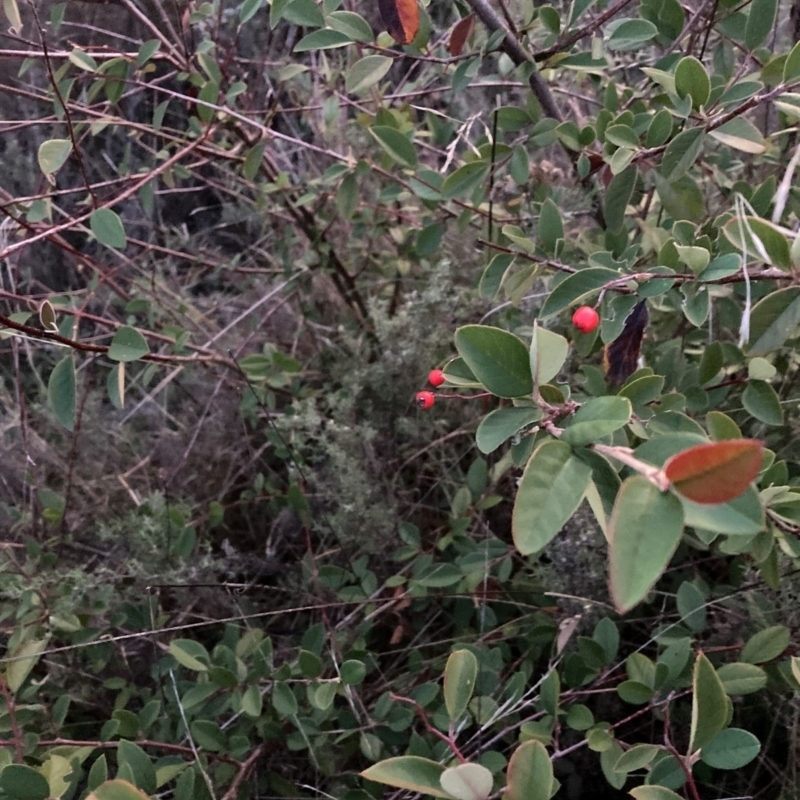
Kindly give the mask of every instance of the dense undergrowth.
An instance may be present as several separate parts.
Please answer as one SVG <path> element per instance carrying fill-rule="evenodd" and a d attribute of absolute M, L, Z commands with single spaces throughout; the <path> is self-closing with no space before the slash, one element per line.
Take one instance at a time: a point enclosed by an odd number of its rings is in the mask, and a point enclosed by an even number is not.
<path fill-rule="evenodd" d="M 794 187 L 800 79 L 797 10 L 788 1 L 499 3 L 502 19 L 481 1 L 422 3 L 420 30 L 405 47 L 392 42 L 377 8 L 330 1 L 21 4 L 8 0 L 0 63 L 1 322 L 0 615 L 5 647 L 0 684 L 0 798 L 208 798 L 326 797 L 354 800 L 425 793 L 459 800 L 617 797 L 634 787 L 639 798 L 794 798 L 798 792 L 798 560 L 797 343 L 800 196 Z M 631 559 L 626 572 L 653 572 L 638 597 L 608 583 L 607 554 L 629 506 L 614 500 L 638 473 L 652 477 L 679 449 L 738 438 L 764 442 L 753 485 L 704 516 L 682 517 L 673 547 L 657 567 Z M 587 439 L 564 439 L 593 470 L 572 509 L 563 484 L 544 491 L 535 547 L 513 519 L 523 470 L 588 407 L 626 406 L 618 425 L 606 408 Z M 530 389 L 508 392 L 453 332 L 474 324 L 514 332 L 528 346 L 543 328 L 553 337 L 525 362 Z M 638 299 L 649 307 L 647 331 L 622 354 L 631 364 L 619 387 L 605 379 L 605 360 Z M 491 411 L 528 408 L 532 417 L 487 446 L 478 434 Z M 413 402 L 432 367 L 444 367 L 448 382 L 427 412 Z M 569 305 L 597 303 L 602 328 L 580 335 L 570 325 Z M 438 771 L 480 764 L 464 787 L 438 783 Z M 369 771 L 401 755 L 425 773 Z M 468 689 L 452 690 L 456 666 L 473 674 Z M 411 0 L 397 0 L 407 27 Z"/>

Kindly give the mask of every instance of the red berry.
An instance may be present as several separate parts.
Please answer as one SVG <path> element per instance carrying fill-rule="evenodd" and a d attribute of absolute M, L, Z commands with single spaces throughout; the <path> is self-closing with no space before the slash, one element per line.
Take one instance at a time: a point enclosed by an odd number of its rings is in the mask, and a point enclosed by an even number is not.
<path fill-rule="evenodd" d="M 421 391 L 416 394 L 415 400 L 418 407 L 424 410 L 430 409 L 433 405 L 435 401 L 435 395 L 429 391 Z"/>
<path fill-rule="evenodd" d="M 575 311 L 572 317 L 572 322 L 574 326 L 584 333 L 588 333 L 594 331 L 598 326 L 600 319 L 598 313 L 594 308 L 587 306 L 582 306 Z"/>
<path fill-rule="evenodd" d="M 435 387 L 438 387 L 445 383 L 446 379 L 444 374 L 441 369 L 434 369 L 429 373 L 428 378 L 428 382 Z"/>

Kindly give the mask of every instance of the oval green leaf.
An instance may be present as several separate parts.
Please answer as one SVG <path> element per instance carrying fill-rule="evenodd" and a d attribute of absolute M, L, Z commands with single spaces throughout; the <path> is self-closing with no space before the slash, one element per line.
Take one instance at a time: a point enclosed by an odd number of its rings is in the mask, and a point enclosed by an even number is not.
<path fill-rule="evenodd" d="M 352 43 L 353 39 L 348 35 L 337 30 L 327 29 L 320 29 L 312 32 L 303 37 L 295 46 L 293 50 L 294 53 L 337 48 L 345 46 Z"/>
<path fill-rule="evenodd" d="M 512 519 L 512 530 L 515 547 L 523 556 L 539 551 L 553 539 L 576 510 L 588 488 L 592 473 L 591 467 L 573 455 L 570 447 L 564 442 L 549 440 L 538 447 L 527 464 L 516 495 Z"/>
<path fill-rule="evenodd" d="M 750 330 L 750 339 L 753 343 L 748 349 L 749 356 L 764 355 L 780 348 L 789 338 L 795 335 L 800 324 L 800 287 L 787 287 L 769 294 L 754 305 L 751 313 Z"/>
<path fill-rule="evenodd" d="M 489 173 L 490 165 L 482 159 L 462 165 L 446 178 L 442 187 L 442 195 L 445 200 L 450 200 L 468 193 L 472 191 L 485 180 Z"/>
<path fill-rule="evenodd" d="M 362 94 L 377 84 L 387 73 L 392 66 L 393 60 L 389 57 L 378 55 L 369 55 L 360 59 L 348 70 L 345 80 L 345 87 L 347 92 L 353 94 Z"/>
<path fill-rule="evenodd" d="M 50 406 L 58 422 L 69 431 L 74 431 L 76 400 L 76 376 L 73 356 L 70 354 L 61 359 L 53 369 L 48 382 L 48 398 Z"/>
<path fill-rule="evenodd" d="M 680 60 L 675 71 L 675 85 L 677 94 L 682 98 L 687 96 L 691 97 L 693 107 L 697 109 L 706 104 L 710 95 L 711 87 L 709 76 L 701 62 L 693 56 L 686 56 Z"/>
<path fill-rule="evenodd" d="M 754 487 L 750 486 L 739 496 L 728 503 L 713 505 L 696 503 L 681 497 L 685 525 L 694 528 L 729 535 L 755 535 L 765 528 L 765 512 L 758 493 Z"/>
<path fill-rule="evenodd" d="M 722 731 L 701 750 L 701 760 L 713 768 L 722 769 L 738 769 L 750 763 L 760 752 L 760 743 L 757 737 L 745 730 L 737 728 L 730 728 Z"/>
<path fill-rule="evenodd" d="M 44 800 L 50 796 L 49 785 L 45 777 L 37 770 L 23 764 L 7 764 L 0 773 L 0 787 L 6 796 L 15 800 Z"/>
<path fill-rule="evenodd" d="M 636 475 L 625 480 L 617 496 L 609 526 L 609 573 L 612 598 L 617 609 L 623 613 L 637 605 L 647 594 L 666 568 L 680 540 L 684 522 L 681 503 L 674 495 L 662 492 L 643 476 Z"/>
<path fill-rule="evenodd" d="M 620 273 L 614 270 L 603 267 L 592 267 L 580 270 L 570 275 L 555 287 L 550 293 L 543 304 L 539 314 L 540 320 L 553 315 L 570 305 L 597 291 L 609 282 L 620 278 Z"/>
<path fill-rule="evenodd" d="M 476 443 L 480 451 L 485 454 L 491 453 L 506 441 L 527 426 L 536 422 L 542 418 L 542 412 L 536 407 L 524 407 L 499 408 L 489 413 L 481 422 L 476 433 Z"/>
<path fill-rule="evenodd" d="M 127 240 L 123 224 L 118 214 L 112 210 L 107 208 L 96 209 L 91 215 L 89 221 L 91 230 L 98 242 L 112 248 L 122 249 L 126 246 Z"/>
<path fill-rule="evenodd" d="M 58 171 L 66 161 L 70 154 L 73 145 L 69 139 L 52 139 L 44 142 L 39 146 L 37 156 L 39 166 L 43 174 L 50 175 Z"/>
<path fill-rule="evenodd" d="M 531 369 L 536 385 L 542 385 L 550 382 L 561 370 L 568 354 L 569 344 L 565 337 L 541 327 L 535 320 L 530 351 L 530 361 Z"/>
<path fill-rule="evenodd" d="M 658 30 L 653 23 L 642 19 L 626 19 L 616 24 L 607 42 L 609 49 L 621 51 L 635 50 L 654 38 L 658 34 Z"/>
<path fill-rule="evenodd" d="M 447 710 L 451 723 L 455 723 L 465 711 L 474 690 L 478 669 L 477 659 L 471 651 L 464 649 L 453 652 L 449 657 L 444 671 L 444 697 Z"/>
<path fill-rule="evenodd" d="M 728 700 L 722 683 L 713 666 L 702 652 L 697 655 L 693 671 L 693 695 L 689 753 L 693 754 L 705 746 L 726 726 L 728 717 Z"/>
<path fill-rule="evenodd" d="M 327 17 L 328 24 L 331 28 L 340 32 L 348 36 L 355 41 L 366 42 L 371 42 L 374 38 L 374 33 L 368 22 L 359 14 L 353 12 L 340 10 L 331 12 Z"/>
<path fill-rule="evenodd" d="M 370 132 L 384 151 L 395 161 L 403 166 L 413 169 L 417 163 L 416 153 L 412 142 L 403 134 L 394 128 L 387 126 L 375 126 L 370 128 Z"/>
<path fill-rule="evenodd" d="M 740 658 L 742 662 L 754 664 L 766 663 L 778 657 L 786 650 L 790 643 L 790 631 L 786 626 L 776 625 L 767 628 L 753 635 L 746 643 L 741 653 Z"/>
<path fill-rule="evenodd" d="M 149 352 L 149 348 L 143 335 L 133 328 L 128 326 L 124 326 L 116 332 L 109 348 L 108 355 L 110 359 L 120 362 L 129 362 L 137 360 L 141 358 Z"/>
<path fill-rule="evenodd" d="M 14 694 L 20 689 L 47 646 L 48 639 L 32 640 L 24 642 L 9 655 L 11 659 L 8 664 L 6 672 L 6 681 L 9 688 Z"/>
<path fill-rule="evenodd" d="M 533 381 L 530 368 L 528 349 L 519 338 L 508 332 L 498 328 L 476 325 L 469 325 L 457 329 L 455 336 L 455 345 L 463 360 L 487 390 L 500 397 L 513 398 L 531 395 L 533 388 Z"/>
<path fill-rule="evenodd" d="M 484 800 L 491 794 L 493 785 L 493 776 L 490 770 L 478 763 L 463 763 L 445 770 L 440 779 L 442 788 L 450 795 L 458 800 Z"/>
<path fill-rule="evenodd" d="M 550 800 L 554 779 L 552 764 L 546 749 L 542 743 L 533 739 L 520 745 L 513 754 L 508 764 L 506 780 L 507 784 L 504 800 Z"/>
<path fill-rule="evenodd" d="M 441 788 L 441 777 L 446 768 L 441 764 L 432 760 L 416 756 L 400 756 L 381 761 L 368 768 L 360 773 L 363 778 L 386 785 L 447 799 L 451 797 L 448 793 Z"/>
<path fill-rule="evenodd" d="M 753 664 L 740 662 L 735 662 L 722 665 L 717 671 L 718 676 L 722 682 L 726 693 L 730 696 L 746 695 L 760 691 L 767 684 L 767 674 L 763 669 Z"/>
<path fill-rule="evenodd" d="M 770 384 L 760 380 L 749 380 L 742 396 L 742 403 L 746 411 L 765 425 L 776 426 L 782 425 L 784 420 L 783 411 L 777 394 Z"/>
<path fill-rule="evenodd" d="M 606 396 L 588 400 L 580 408 L 564 430 L 561 437 L 562 441 L 573 446 L 585 446 L 593 443 L 621 428 L 629 422 L 632 412 L 631 402 L 628 398 L 619 396 Z"/>

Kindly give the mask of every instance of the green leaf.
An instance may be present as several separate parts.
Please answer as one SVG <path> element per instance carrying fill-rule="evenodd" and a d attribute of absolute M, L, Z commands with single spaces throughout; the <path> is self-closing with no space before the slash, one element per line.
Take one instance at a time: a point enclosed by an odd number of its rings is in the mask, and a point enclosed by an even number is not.
<path fill-rule="evenodd" d="M 609 282 L 620 278 L 620 273 L 614 270 L 603 267 L 592 267 L 582 269 L 568 276 L 551 291 L 543 304 L 539 314 L 539 320 L 544 319 L 557 313 L 571 304 L 582 301 L 588 296 L 598 291 Z"/>
<path fill-rule="evenodd" d="M 783 413 L 778 396 L 773 388 L 766 381 L 754 380 L 749 380 L 742 396 L 742 402 L 745 410 L 758 420 L 767 425 L 777 426 L 782 425 L 784 420 Z"/>
<path fill-rule="evenodd" d="M 690 96 L 694 109 L 698 109 L 706 104 L 710 95 L 711 87 L 709 76 L 701 62 L 693 56 L 686 56 L 680 60 L 675 71 L 675 85 L 677 94 L 682 98 Z"/>
<path fill-rule="evenodd" d="M 143 335 L 133 328 L 128 326 L 123 326 L 115 333 L 108 351 L 108 357 L 114 361 L 125 362 L 135 361 L 149 353 L 149 348 Z"/>
<path fill-rule="evenodd" d="M 700 280 L 707 281 L 719 280 L 735 274 L 740 271 L 742 262 L 741 255 L 734 253 L 729 253 L 712 260 L 699 276 Z"/>
<path fill-rule="evenodd" d="M 754 305 L 751 312 L 750 339 L 753 343 L 748 349 L 749 356 L 764 355 L 780 348 L 789 338 L 795 335 L 800 324 L 800 287 L 787 287 L 768 294 Z"/>
<path fill-rule="evenodd" d="M 622 613 L 631 609 L 645 597 L 667 566 L 680 540 L 683 528 L 683 513 L 680 500 L 668 493 L 663 493 L 644 477 L 638 475 L 625 479 L 617 497 L 609 526 L 609 572 L 611 592 L 616 607 Z"/>
<path fill-rule="evenodd" d="M 515 255 L 508 253 L 498 253 L 491 260 L 485 269 L 480 280 L 479 289 L 481 296 L 489 298 L 496 296 L 509 269 L 515 260 Z"/>
<path fill-rule="evenodd" d="M 117 213 L 107 208 L 96 209 L 91 215 L 89 221 L 91 230 L 98 242 L 112 248 L 122 249 L 128 244 L 123 224 Z"/>
<path fill-rule="evenodd" d="M 73 355 L 64 356 L 55 366 L 48 381 L 48 400 L 51 408 L 58 422 L 70 432 L 74 430 L 76 402 L 76 376 Z"/>
<path fill-rule="evenodd" d="M 39 166 L 43 174 L 50 175 L 58 171 L 66 161 L 71 152 L 72 144 L 69 139 L 51 139 L 42 143 L 39 147 L 37 156 Z"/>
<path fill-rule="evenodd" d="M 753 258 L 787 270 L 791 268 L 791 255 L 787 237 L 775 226 L 766 220 L 756 217 L 746 216 L 741 220 L 735 217 L 729 220 L 722 228 L 724 234 L 735 247 L 740 250 L 744 249 Z"/>
<path fill-rule="evenodd" d="M 7 764 L 0 773 L 0 789 L 12 800 L 44 800 L 50 796 L 49 786 L 48 782 L 40 772 L 28 766 L 20 764 Z"/>
<path fill-rule="evenodd" d="M 228 745 L 227 737 L 220 727 L 214 722 L 210 720 L 198 719 L 190 723 L 190 731 L 197 745 L 212 752 L 219 752 L 227 749 Z"/>
<path fill-rule="evenodd" d="M 753 635 L 746 643 L 740 655 L 740 661 L 747 663 L 756 664 L 765 663 L 778 657 L 786 650 L 790 643 L 790 631 L 786 626 L 776 625 L 767 628 Z"/>
<path fill-rule="evenodd" d="M 340 669 L 340 675 L 344 685 L 358 685 L 363 681 L 366 674 L 366 666 L 363 661 L 356 659 L 349 659 L 342 663 Z"/>
<path fill-rule="evenodd" d="M 253 719 L 257 719 L 262 715 L 263 701 L 263 697 L 257 685 L 249 685 L 242 694 L 241 703 L 241 709 L 244 714 Z"/>
<path fill-rule="evenodd" d="M 622 230 L 626 210 L 636 183 L 638 172 L 635 165 L 631 165 L 618 174 L 614 175 L 608 186 L 604 200 L 604 216 L 607 229 L 612 232 L 616 233 Z"/>
<path fill-rule="evenodd" d="M 629 793 L 635 800 L 683 800 L 682 797 L 666 787 L 658 785 L 644 785 L 632 788 Z"/>
<path fill-rule="evenodd" d="M 625 19 L 618 23 L 607 26 L 612 32 L 606 43 L 610 50 L 625 51 L 639 49 L 642 45 L 651 40 L 659 33 L 656 27 L 652 22 L 641 19 Z"/>
<path fill-rule="evenodd" d="M 440 779 L 441 786 L 447 793 L 458 800 L 484 800 L 492 793 L 493 781 L 492 772 L 484 766 L 476 763 L 463 763 L 445 770 Z"/>
<path fill-rule="evenodd" d="M 667 109 L 661 108 L 653 117 L 648 127 L 645 142 L 646 147 L 656 147 L 660 146 L 666 142 L 672 132 L 673 124 L 672 116 Z"/>
<path fill-rule="evenodd" d="M 478 186 L 483 183 L 488 175 L 490 166 L 486 161 L 480 160 L 462 165 L 446 178 L 442 187 L 442 195 L 445 200 L 453 199 L 473 191 Z"/>
<path fill-rule="evenodd" d="M 413 169 L 417 164 L 417 156 L 412 142 L 403 134 L 394 128 L 387 126 L 375 126 L 369 129 L 371 134 L 386 153 L 395 161 L 403 166 Z"/>
<path fill-rule="evenodd" d="M 728 770 L 741 768 L 754 760 L 760 751 L 760 743 L 757 737 L 748 731 L 737 728 L 730 728 L 722 731 L 701 750 L 701 760 L 713 768 Z"/>
<path fill-rule="evenodd" d="M 353 43 L 353 39 L 349 36 L 339 31 L 330 29 L 322 29 L 313 31 L 305 36 L 294 46 L 293 51 L 295 53 L 328 49 L 339 48 Z"/>
<path fill-rule="evenodd" d="M 767 682 L 766 672 L 761 668 L 752 664 L 739 662 L 723 664 L 717 671 L 718 676 L 722 682 L 726 693 L 730 696 L 744 695 L 754 693 L 764 688 Z"/>
<path fill-rule="evenodd" d="M 765 512 L 757 491 L 751 486 L 743 494 L 726 503 L 710 505 L 697 503 L 681 497 L 685 525 L 696 529 L 712 531 L 729 535 L 754 535 L 765 528 Z"/>
<path fill-rule="evenodd" d="M 443 693 L 447 710 L 451 723 L 455 723 L 464 713 L 471 698 L 474 689 L 478 671 L 478 663 L 474 654 L 470 650 L 463 649 L 454 652 L 449 656 L 444 673 L 444 686 Z"/>
<path fill-rule="evenodd" d="M 126 780 L 118 779 L 114 779 L 103 783 L 87 796 L 86 800 L 150 800 L 149 797 Z M 192 770 L 188 770 L 188 774 L 193 774 Z"/>
<path fill-rule="evenodd" d="M 605 141 L 609 142 L 620 147 L 637 148 L 641 147 L 638 135 L 630 126 L 622 124 L 613 124 L 605 129 Z"/>
<path fill-rule="evenodd" d="M 347 93 L 358 94 L 364 93 L 378 83 L 387 73 L 392 66 L 393 60 L 387 56 L 377 55 L 368 55 L 356 61 L 346 74 L 345 85 Z"/>
<path fill-rule="evenodd" d="M 570 420 L 561 437 L 562 441 L 574 446 L 585 446 L 596 442 L 627 424 L 630 420 L 632 412 L 631 402 L 626 397 L 614 396 L 606 396 L 592 399 L 584 403 Z"/>
<path fill-rule="evenodd" d="M 537 233 L 543 248 L 547 253 L 555 254 L 557 242 L 564 239 L 564 233 L 563 222 L 558 208 L 551 198 L 547 198 L 542 205 L 539 220 Z"/>
<path fill-rule="evenodd" d="M 542 743 L 533 739 L 520 745 L 513 753 L 508 765 L 506 777 L 506 790 L 503 800 L 550 800 L 554 779 L 552 764 L 546 749 Z"/>
<path fill-rule="evenodd" d="M 744 41 L 747 48 L 752 50 L 764 43 L 771 32 L 775 23 L 778 0 L 752 0 L 747 19 Z"/>
<path fill-rule="evenodd" d="M 289 685 L 282 681 L 276 681 L 273 686 L 272 699 L 272 704 L 277 713 L 282 717 L 293 716 L 297 714 L 298 708 L 297 698 Z"/>
<path fill-rule="evenodd" d="M 501 408 L 496 409 L 483 418 L 476 432 L 476 443 L 478 448 L 482 453 L 487 454 L 492 452 L 522 429 L 540 420 L 543 412 L 537 407 L 529 406 L 519 406 L 521 407 Z"/>
<path fill-rule="evenodd" d="M 622 772 L 630 772 L 642 769 L 650 763 L 660 751 L 659 747 L 655 745 L 645 744 L 639 744 L 633 746 L 622 754 L 614 766 L 615 771 Z"/>
<path fill-rule="evenodd" d="M 455 334 L 455 345 L 463 360 L 487 390 L 500 397 L 513 398 L 531 395 L 533 387 L 528 350 L 522 341 L 512 334 L 499 328 L 469 324 L 458 329 Z"/>
<path fill-rule="evenodd" d="M 355 41 L 360 42 L 372 42 L 374 38 L 374 33 L 368 22 L 359 14 L 353 12 L 340 10 L 331 12 L 327 16 L 327 22 L 330 28 L 345 34 Z"/>
<path fill-rule="evenodd" d="M 95 72 L 98 68 L 97 63 L 93 57 L 78 48 L 74 48 L 68 55 L 68 60 L 80 69 L 90 72 Z"/>
<path fill-rule="evenodd" d="M 562 336 L 539 326 L 538 322 L 534 321 L 533 333 L 530 351 L 530 367 L 536 385 L 542 385 L 548 383 L 556 377 L 561 370 L 568 354 L 569 342 Z"/>
<path fill-rule="evenodd" d="M 684 175 L 694 163 L 702 150 L 704 139 L 704 131 L 700 128 L 691 128 L 680 133 L 670 142 L 665 151 L 661 162 L 660 173 L 668 182 L 674 182 Z"/>
<path fill-rule="evenodd" d="M 766 144 L 763 135 L 755 125 L 745 118 L 737 117 L 710 131 L 709 136 L 728 146 L 746 153 L 761 154 L 766 150 Z"/>
<path fill-rule="evenodd" d="M 696 658 L 693 673 L 693 695 L 689 753 L 693 754 L 709 743 L 726 726 L 728 718 L 728 700 L 722 683 L 708 658 L 701 651 Z"/>
<path fill-rule="evenodd" d="M 191 670 L 198 672 L 207 672 L 210 661 L 206 649 L 199 643 L 193 640 L 183 639 L 175 639 L 170 642 L 169 647 L 170 654 L 183 666 Z"/>
<path fill-rule="evenodd" d="M 638 705 L 643 705 L 650 702 L 655 691 L 650 687 L 637 681 L 631 680 L 620 682 L 617 687 L 617 693 L 622 700 L 628 703 Z"/>
<path fill-rule="evenodd" d="M 552 540 L 578 507 L 590 483 L 592 471 L 590 466 L 573 455 L 570 447 L 562 441 L 548 440 L 541 444 L 533 454 L 524 471 L 516 496 L 512 520 L 512 530 L 515 547 L 523 556 L 539 551 Z"/>
<path fill-rule="evenodd" d="M 797 42 L 790 52 L 784 64 L 783 79 L 783 83 L 790 83 L 796 81 L 800 76 L 800 42 Z"/>
<path fill-rule="evenodd" d="M 246 24 L 249 20 L 253 18 L 263 5 L 264 0 L 245 0 L 240 7 L 238 13 L 240 25 Z"/>
<path fill-rule="evenodd" d="M 360 773 L 361 778 L 397 788 L 404 789 L 448 800 L 451 796 L 441 788 L 441 777 L 446 768 L 442 765 L 429 759 L 416 756 L 400 756 L 378 762 Z"/>
<path fill-rule="evenodd" d="M 151 760 L 144 750 L 136 744 L 123 739 L 119 742 L 117 750 L 117 759 L 120 767 L 127 765 L 130 769 L 136 786 L 149 794 L 153 793 L 157 790 L 155 769 Z"/>
<path fill-rule="evenodd" d="M 33 668 L 39 660 L 41 655 L 47 647 L 48 639 L 30 640 L 24 642 L 8 655 L 12 659 L 8 663 L 6 670 L 6 682 L 11 692 L 16 693 L 22 686 Z"/>

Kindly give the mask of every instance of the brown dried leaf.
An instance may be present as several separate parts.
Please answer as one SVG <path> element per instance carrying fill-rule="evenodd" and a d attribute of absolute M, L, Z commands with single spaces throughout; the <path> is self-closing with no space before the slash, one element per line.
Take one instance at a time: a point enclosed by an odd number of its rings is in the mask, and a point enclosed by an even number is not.
<path fill-rule="evenodd" d="M 418 31 L 420 22 L 417 0 L 379 0 L 378 4 L 381 17 L 388 32 L 397 43 L 403 45 L 411 44 Z"/>
<path fill-rule="evenodd" d="M 451 56 L 455 57 L 460 56 L 467 40 L 471 35 L 474 29 L 474 15 L 470 14 L 458 22 L 454 27 L 449 40 L 448 49 Z"/>

